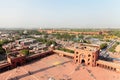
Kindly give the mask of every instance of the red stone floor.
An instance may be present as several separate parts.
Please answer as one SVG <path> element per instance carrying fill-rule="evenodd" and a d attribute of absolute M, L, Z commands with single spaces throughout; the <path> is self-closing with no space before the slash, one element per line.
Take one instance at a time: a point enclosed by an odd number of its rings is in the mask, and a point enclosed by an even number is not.
<path fill-rule="evenodd" d="M 37 61 L 35 61 L 31 63 L 14 69 L 4 72 L 0 74 L 0 80 L 10 80 L 8 79 L 17 80 L 49 80 L 50 77 L 52 77 L 56 80 L 120 80 L 120 73 L 118 73 L 111 71 L 101 68 L 97 67 L 81 66 L 75 65 L 72 61 L 71 59 L 64 57 L 59 57 L 59 56 L 55 54 L 50 56 L 49 56 L 45 58 L 41 59 Z"/>

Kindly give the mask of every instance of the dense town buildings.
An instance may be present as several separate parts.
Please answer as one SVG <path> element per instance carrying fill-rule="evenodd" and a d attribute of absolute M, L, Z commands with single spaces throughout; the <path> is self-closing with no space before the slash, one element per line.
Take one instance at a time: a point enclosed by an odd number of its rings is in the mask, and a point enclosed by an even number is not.
<path fill-rule="evenodd" d="M 110 62 L 102 60 L 99 59 L 100 49 L 100 47 L 98 45 L 88 44 L 76 42 L 76 43 L 72 41 L 63 41 L 56 39 L 56 43 L 60 45 L 54 46 L 55 45 L 47 46 L 48 45 L 41 43 L 43 42 L 39 42 L 34 38 L 25 38 L 23 39 L 19 39 L 9 43 L 2 46 L 6 51 L 8 53 L 6 57 L 7 57 L 5 62 L 4 63 L 0 63 L 0 72 L 4 72 L 3 71 L 12 69 L 17 67 L 20 66 L 24 65 L 29 62 L 36 59 L 41 59 L 46 58 L 47 60 L 47 56 L 51 56 L 55 54 L 57 54 L 60 58 L 65 57 L 66 57 L 71 60 L 71 64 L 72 63 L 74 67 L 74 65 L 85 66 L 89 66 L 94 68 L 97 67 L 101 67 L 111 71 L 118 72 L 120 72 L 120 67 L 119 63 L 114 62 Z M 27 56 L 23 55 L 21 52 L 21 50 L 28 49 L 31 54 Z M 68 52 L 59 50 L 59 46 L 73 51 L 73 53 Z M 54 64 L 58 64 L 60 63 L 56 63 Z"/>
<path fill-rule="evenodd" d="M 65 56 L 70 58 L 73 59 L 73 63 L 76 64 L 84 65 L 89 66 L 89 65 L 95 67 L 93 66 L 98 66 L 102 67 L 102 66 L 99 66 L 103 64 L 104 65 L 107 66 L 107 65 L 112 68 L 108 68 L 108 69 L 112 70 L 110 69 L 113 68 L 114 70 L 115 71 L 120 72 L 120 66 L 118 65 L 116 63 L 107 62 L 108 63 L 106 64 L 103 63 L 106 63 L 105 61 L 99 60 L 99 52 L 100 48 L 97 46 L 84 44 L 80 44 L 79 46 L 74 48 L 74 54 L 73 54 L 66 52 L 58 50 L 53 50 L 52 48 L 47 50 L 48 51 L 44 51 L 43 49 L 44 47 L 43 45 L 43 48 L 41 48 L 43 51 L 39 51 L 41 52 L 37 51 L 40 49 L 35 50 L 36 51 L 31 50 L 30 46 L 29 48 L 28 46 L 33 45 L 31 44 L 36 44 L 35 39 L 32 39 L 28 38 L 30 39 L 26 38 L 28 39 L 23 39 L 15 41 L 15 42 L 23 47 L 24 48 L 22 49 L 27 48 L 25 47 L 24 46 L 28 45 L 27 46 L 28 49 L 30 49 L 28 50 L 32 52 L 35 53 L 35 54 L 29 56 L 25 56 L 21 54 L 19 50 L 13 51 L 7 55 L 7 62 L 6 62 L 2 64 L 0 64 L 0 70 L 4 69 L 2 70 L 6 69 L 4 68 L 8 69 L 16 67 L 24 64 L 28 61 L 38 58 L 41 58 L 51 54 L 56 53 L 60 56 Z M 41 45 L 43 44 L 39 44 L 38 46 L 37 44 L 37 47 Z M 4 47 L 8 45 L 6 45 L 2 46 L 5 48 L 7 47 Z M 33 47 L 35 47 L 34 45 L 32 48 L 33 50 Z M 115 67 L 115 63 L 117 65 Z M 9 47 L 11 47 L 10 45 Z M 14 48 L 16 48 L 15 46 Z M 46 46 L 45 48 L 47 48 Z M 104 67 L 103 65 L 103 69 Z"/>

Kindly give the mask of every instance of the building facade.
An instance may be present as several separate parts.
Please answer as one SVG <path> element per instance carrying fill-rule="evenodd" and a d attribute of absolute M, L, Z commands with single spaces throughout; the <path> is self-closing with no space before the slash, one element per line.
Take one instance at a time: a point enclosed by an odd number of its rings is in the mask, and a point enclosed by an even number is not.
<path fill-rule="evenodd" d="M 80 48 L 76 48 L 75 50 L 74 57 L 74 62 L 77 63 L 85 65 L 95 66 L 96 64 L 97 59 L 98 61 L 99 49 L 95 48 L 97 49 L 93 49 L 89 47 L 84 46 Z"/>

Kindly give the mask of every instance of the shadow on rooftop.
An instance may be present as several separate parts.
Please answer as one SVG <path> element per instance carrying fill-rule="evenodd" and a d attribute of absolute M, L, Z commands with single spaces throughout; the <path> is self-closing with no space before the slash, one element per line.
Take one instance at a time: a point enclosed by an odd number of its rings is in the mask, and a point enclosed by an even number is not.
<path fill-rule="evenodd" d="M 64 62 L 57 65 L 54 65 L 40 69 L 41 70 L 32 71 L 28 71 L 28 73 L 18 76 L 16 76 L 12 78 L 8 79 L 11 80 L 18 80 L 25 77 L 32 75 L 36 73 L 44 71 L 51 68 L 57 67 L 59 65 L 65 65 L 63 64 L 68 63 L 72 61 L 70 60 L 65 62 Z"/>

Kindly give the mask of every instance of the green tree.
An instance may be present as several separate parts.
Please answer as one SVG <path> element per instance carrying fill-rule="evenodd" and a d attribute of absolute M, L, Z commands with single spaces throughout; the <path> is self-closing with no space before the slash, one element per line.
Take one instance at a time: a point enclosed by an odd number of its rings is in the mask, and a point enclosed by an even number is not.
<path fill-rule="evenodd" d="M 0 42 L 0 46 L 1 46 L 10 42 L 11 41 L 5 40 L 1 41 Z"/>
<path fill-rule="evenodd" d="M 29 55 L 29 50 L 27 49 L 23 49 L 25 50 L 21 50 L 20 53 L 26 56 Z"/>
<path fill-rule="evenodd" d="M 51 41 L 47 41 L 46 44 L 47 46 L 51 46 L 49 45 L 54 44 L 56 47 L 57 43 L 55 41 L 49 40 Z"/>
<path fill-rule="evenodd" d="M 43 38 L 35 38 L 37 41 L 45 43 L 47 42 L 47 39 Z"/>
<path fill-rule="evenodd" d="M 5 54 L 5 50 L 1 47 L 0 48 L 0 54 Z"/>
<path fill-rule="evenodd" d="M 107 47 L 107 43 L 104 43 L 100 45 L 100 49 L 103 49 Z"/>
<path fill-rule="evenodd" d="M 119 29 L 117 30 L 113 30 L 109 32 L 109 35 L 112 35 L 120 37 L 120 30 Z"/>
<path fill-rule="evenodd" d="M 84 36 L 80 34 L 77 36 L 81 39 L 85 38 L 84 37 Z"/>
<path fill-rule="evenodd" d="M 59 47 L 58 50 L 65 51 L 65 52 L 74 53 L 74 52 L 75 51 L 64 48 Z"/>

